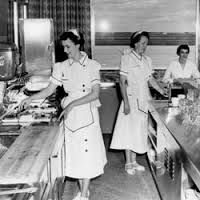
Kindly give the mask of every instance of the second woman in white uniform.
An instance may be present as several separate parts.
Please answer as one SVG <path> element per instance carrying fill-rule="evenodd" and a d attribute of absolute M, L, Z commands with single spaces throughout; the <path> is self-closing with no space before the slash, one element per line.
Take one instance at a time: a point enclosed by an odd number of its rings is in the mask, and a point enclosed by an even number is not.
<path fill-rule="evenodd" d="M 179 82 L 184 80 L 185 79 L 197 80 L 197 81 L 200 85 L 200 74 L 197 67 L 194 63 L 187 59 L 190 52 L 190 49 L 188 45 L 184 44 L 178 46 L 176 53 L 178 55 L 178 59 L 172 61 L 169 66 L 166 70 L 163 78 L 163 82 L 168 83 Z"/>
<path fill-rule="evenodd" d="M 162 94 L 164 94 L 163 89 L 159 87 L 159 86 L 152 76 L 152 62 L 149 57 L 144 55 L 148 42 L 149 38 L 149 34 L 143 31 L 139 31 L 134 33 L 131 37 L 130 46 L 131 48 L 126 50 L 123 55 L 121 59 L 120 82 L 120 87 L 123 100 L 120 107 L 110 147 L 113 149 L 124 149 L 126 161 L 125 166 L 125 171 L 129 174 L 133 175 L 137 169 L 144 172 L 145 168 L 136 162 L 136 153 L 142 154 L 147 152 L 147 120 L 148 104 L 148 100 L 150 100 L 150 95 L 148 85 L 149 82 L 156 90 Z"/>
<path fill-rule="evenodd" d="M 104 167 L 107 161 L 103 139 L 100 127 L 99 120 L 98 108 L 100 105 L 99 99 L 100 81 L 100 76 L 99 72 L 100 68 L 100 64 L 93 60 L 89 59 L 85 52 L 80 51 L 80 47 L 84 42 L 82 35 L 75 29 L 62 34 L 60 38 L 65 51 L 68 55 L 69 59 L 60 63 L 56 63 L 54 67 L 49 86 L 47 88 L 40 92 L 23 101 L 21 106 L 27 106 L 32 100 L 46 97 L 52 94 L 58 86 L 63 86 L 65 91 L 69 95 L 62 100 L 61 105 L 63 107 L 63 111 L 58 119 L 63 119 L 59 130 L 64 131 L 66 146 L 66 167 L 65 172 L 66 176 L 78 179 L 80 190 L 72 200 L 89 200 L 89 185 L 91 179 L 104 173 Z"/>

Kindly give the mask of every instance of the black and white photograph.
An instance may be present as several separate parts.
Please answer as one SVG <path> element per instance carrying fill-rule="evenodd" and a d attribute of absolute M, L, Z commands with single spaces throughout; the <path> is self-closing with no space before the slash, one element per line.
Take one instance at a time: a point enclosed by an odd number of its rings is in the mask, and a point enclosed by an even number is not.
<path fill-rule="evenodd" d="M 200 0 L 35 0 L 0 0 L 0 163 L 0 200 L 200 200 Z"/>

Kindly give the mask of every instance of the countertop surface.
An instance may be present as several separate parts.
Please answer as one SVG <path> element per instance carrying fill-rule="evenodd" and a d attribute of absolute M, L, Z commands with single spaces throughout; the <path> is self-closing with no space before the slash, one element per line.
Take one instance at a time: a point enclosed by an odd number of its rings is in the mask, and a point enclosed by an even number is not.
<path fill-rule="evenodd" d="M 119 76 L 120 78 L 119 71 L 120 70 L 100 70 L 101 83 L 102 82 L 115 82 L 115 83 L 119 82 Z"/>
<path fill-rule="evenodd" d="M 36 126 L 30 126 L 26 128 L 22 129 L 22 132 L 13 143 L 5 154 L 1 159 L 0 166 L 0 184 L 30 184 L 38 182 L 47 163 L 49 158 L 53 151 L 57 140 L 59 136 L 58 125 L 51 125 L 45 126 L 40 125 Z"/>
<path fill-rule="evenodd" d="M 198 187 L 200 187 L 200 124 L 199 126 L 190 124 L 187 124 L 183 123 L 184 117 L 183 113 L 182 115 L 178 107 L 169 107 L 167 103 L 157 103 L 152 101 L 150 104 L 150 112 L 157 112 L 157 116 L 155 117 L 159 117 L 180 146 L 183 150 L 184 154 L 182 155 L 186 155 L 186 160 L 190 163 L 188 167 L 193 176 L 199 177 L 198 178 Z"/>

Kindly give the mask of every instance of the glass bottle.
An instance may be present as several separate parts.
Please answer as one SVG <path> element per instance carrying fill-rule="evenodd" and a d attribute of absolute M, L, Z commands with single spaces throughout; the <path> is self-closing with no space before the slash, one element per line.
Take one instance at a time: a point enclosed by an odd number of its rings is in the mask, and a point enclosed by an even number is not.
<path fill-rule="evenodd" d="M 171 97 L 172 87 L 171 83 L 168 83 L 168 105 L 171 104 Z"/>

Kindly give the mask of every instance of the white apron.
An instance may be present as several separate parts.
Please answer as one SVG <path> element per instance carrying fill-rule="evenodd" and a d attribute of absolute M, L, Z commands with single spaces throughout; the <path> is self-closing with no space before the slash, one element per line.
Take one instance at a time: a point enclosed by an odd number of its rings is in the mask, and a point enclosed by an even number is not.
<path fill-rule="evenodd" d="M 92 106 L 89 102 L 88 104 L 82 105 L 72 109 L 69 114 L 67 118 L 62 125 L 64 126 L 66 147 L 66 166 L 65 175 L 70 177 L 82 179 L 80 178 L 93 178 L 100 175 L 104 173 L 103 168 L 107 161 L 105 154 L 105 149 L 102 135 L 99 123 L 99 116 L 97 107 Z M 63 107 L 69 102 L 70 96 L 63 101 Z"/>
<path fill-rule="evenodd" d="M 64 124 L 66 129 L 72 132 L 76 132 L 78 130 L 88 126 L 94 123 L 94 117 L 92 111 L 92 105 L 91 103 L 87 103 L 79 106 L 74 107 L 70 112 L 66 119 L 64 119 Z M 85 92 L 84 95 L 81 91 L 79 92 L 74 92 L 63 99 L 61 103 L 62 108 L 64 108 L 71 102 L 76 99 L 81 97 L 85 95 Z"/>

